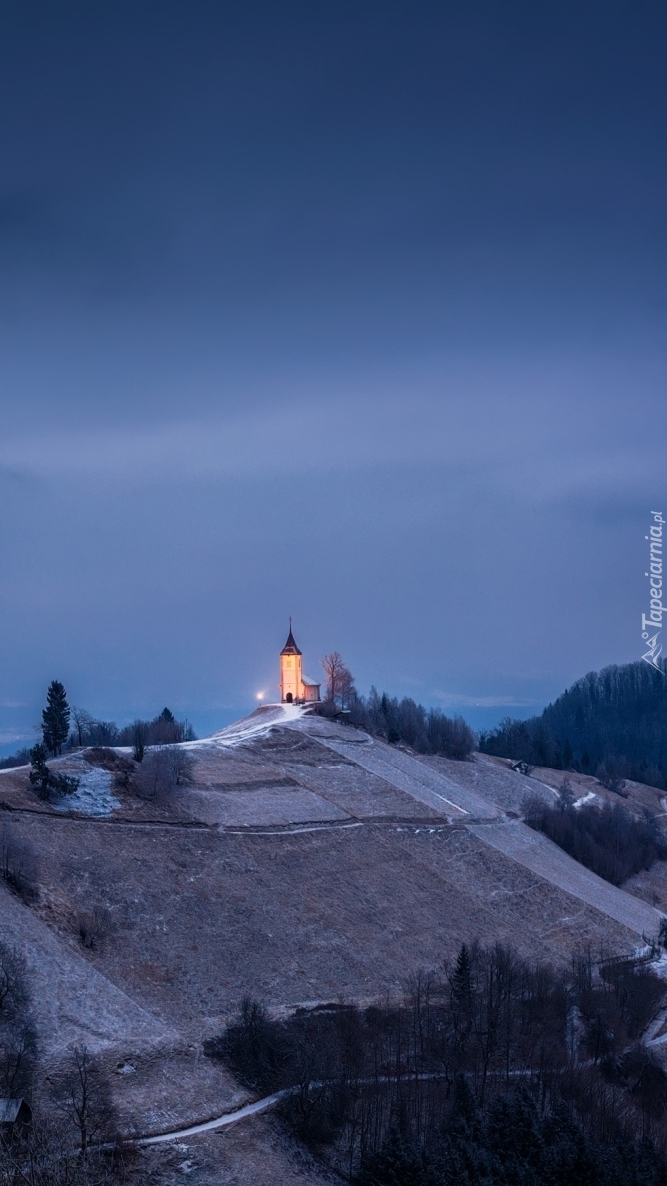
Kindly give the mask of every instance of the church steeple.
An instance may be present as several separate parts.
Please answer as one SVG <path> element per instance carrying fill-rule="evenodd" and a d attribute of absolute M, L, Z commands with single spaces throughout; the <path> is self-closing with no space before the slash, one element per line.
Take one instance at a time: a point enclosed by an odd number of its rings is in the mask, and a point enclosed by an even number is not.
<path fill-rule="evenodd" d="M 282 703 L 295 703 L 318 702 L 320 697 L 320 689 L 319 684 L 303 676 L 302 665 L 302 653 L 295 641 L 292 628 L 292 620 L 290 616 L 289 632 L 286 643 L 280 654 L 280 694 Z"/>
<path fill-rule="evenodd" d="M 290 655 L 301 656 L 302 654 L 295 641 L 292 629 L 292 620 L 290 616 L 290 625 L 288 637 L 285 645 L 280 655 Z"/>

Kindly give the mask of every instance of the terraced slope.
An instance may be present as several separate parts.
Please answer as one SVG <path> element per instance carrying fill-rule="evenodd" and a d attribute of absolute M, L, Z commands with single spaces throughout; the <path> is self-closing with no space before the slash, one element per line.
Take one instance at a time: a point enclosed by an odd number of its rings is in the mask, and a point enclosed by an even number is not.
<path fill-rule="evenodd" d="M 29 910 L 1 888 L 1 935 L 25 950 L 34 973 L 44 1045 L 56 1057 L 70 1043 L 96 1044 L 112 1062 L 122 1115 L 134 1115 L 144 1131 L 208 1118 L 239 1102 L 232 1084 L 202 1056 L 202 1039 L 221 1030 L 247 993 L 274 1010 L 343 998 L 364 1001 L 401 992 L 409 975 L 454 957 L 462 942 L 509 943 L 523 956 L 564 963 L 579 946 L 619 952 L 632 950 L 642 932 L 656 933 L 660 915 L 637 897 L 610 887 L 515 820 L 527 788 L 552 796 L 553 790 L 484 757 L 461 763 L 409 754 L 336 723 L 273 710 L 191 746 L 195 782 L 169 803 L 147 803 L 122 786 L 113 786 L 118 805 L 104 818 L 37 801 L 24 770 L 0 774 L 0 806 L 15 836 L 31 844 L 40 860 L 41 899 Z M 108 909 L 112 924 L 97 950 L 82 949 L 76 927 L 79 911 L 96 906 Z"/>
<path fill-rule="evenodd" d="M 651 936 L 657 935 L 662 916 L 656 909 L 627 892 L 612 885 L 571 858 L 548 838 L 519 821 L 479 825 L 471 825 L 469 830 L 486 844 L 496 849 L 547 881 L 599 910 L 631 930 Z"/>

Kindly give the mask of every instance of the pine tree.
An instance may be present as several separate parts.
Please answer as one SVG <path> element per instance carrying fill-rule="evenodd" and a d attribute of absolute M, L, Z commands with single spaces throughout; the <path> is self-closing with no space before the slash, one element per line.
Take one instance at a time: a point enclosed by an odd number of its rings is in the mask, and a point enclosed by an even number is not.
<path fill-rule="evenodd" d="M 462 944 L 458 954 L 455 967 L 450 979 L 453 1003 L 461 1011 L 470 1012 L 472 1005 L 472 963 L 469 951 L 466 944 Z"/>
<path fill-rule="evenodd" d="M 47 694 L 47 704 L 42 713 L 42 721 L 43 743 L 47 750 L 54 756 L 60 755 L 63 745 L 66 741 L 69 734 L 70 708 L 67 701 L 65 688 L 60 681 L 53 680 L 49 686 Z"/>
<path fill-rule="evenodd" d="M 37 743 L 30 751 L 31 767 L 29 778 L 31 784 L 36 788 L 39 795 L 44 799 L 48 796 L 50 773 L 46 764 L 47 756 L 47 751 L 45 746 L 41 743 Z"/>

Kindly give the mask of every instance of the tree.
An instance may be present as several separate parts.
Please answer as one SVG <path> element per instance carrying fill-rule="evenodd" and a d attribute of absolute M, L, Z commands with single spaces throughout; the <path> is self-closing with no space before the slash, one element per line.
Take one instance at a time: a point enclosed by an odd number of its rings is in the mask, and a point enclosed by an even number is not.
<path fill-rule="evenodd" d="M 150 744 L 155 745 L 168 745 L 180 742 L 183 738 L 184 726 L 176 720 L 174 715 L 169 708 L 165 707 L 159 715 L 150 722 Z"/>
<path fill-rule="evenodd" d="M 129 734 L 131 742 L 133 746 L 133 754 L 135 761 L 142 763 L 144 756 L 146 747 L 149 743 L 150 729 L 150 724 L 146 721 L 137 718 L 129 728 Z"/>
<path fill-rule="evenodd" d="M 3 824 L 0 833 L 0 877 L 27 903 L 35 901 L 39 895 L 39 869 L 35 850 L 29 841 L 17 836 L 8 824 Z"/>
<path fill-rule="evenodd" d="M 15 950 L 0 941 L 0 1096 L 6 1098 L 29 1093 L 33 1074 L 36 1048 L 35 1032 L 31 1012 L 31 1003 L 25 959 Z"/>
<path fill-rule="evenodd" d="M 187 751 L 183 751 L 176 745 L 165 745 L 150 749 L 134 776 L 134 786 L 139 797 L 160 804 L 167 805 L 175 795 L 178 787 L 192 781 L 192 759 Z"/>
<path fill-rule="evenodd" d="M 192 754 L 180 745 L 175 744 L 164 747 L 170 769 L 176 786 L 192 784 L 193 780 L 193 774 L 194 760 Z"/>
<path fill-rule="evenodd" d="M 340 696 L 341 708 L 348 709 L 352 701 L 356 695 L 356 690 L 354 682 L 354 677 L 348 668 L 344 666 L 340 676 L 339 686 Z"/>
<path fill-rule="evenodd" d="M 346 707 L 354 691 L 354 678 L 338 652 L 328 653 L 320 662 L 326 677 L 326 699 L 332 703 L 338 704 L 342 707 Z"/>
<path fill-rule="evenodd" d="M 37 743 L 30 751 L 31 770 L 29 777 L 29 781 L 37 790 L 38 795 L 42 798 L 48 797 L 50 774 L 47 764 L 47 748 L 41 743 Z"/>
<path fill-rule="evenodd" d="M 79 707 L 72 707 L 71 714 L 75 726 L 77 742 L 80 747 L 83 747 L 87 740 L 90 729 L 94 722 L 94 719 L 91 713 L 84 709 Z"/>
<path fill-rule="evenodd" d="M 29 779 L 31 784 L 37 788 L 37 792 L 40 798 L 46 799 L 52 791 L 55 795 L 67 795 L 76 791 L 79 784 L 79 779 L 73 776 L 52 771 L 47 766 L 47 752 L 44 745 L 38 743 L 30 750 L 31 768 Z"/>
<path fill-rule="evenodd" d="M 53 680 L 49 686 L 47 693 L 47 703 L 45 708 L 42 712 L 42 721 L 43 743 L 47 750 L 54 756 L 59 756 L 62 751 L 62 746 L 67 740 L 69 733 L 70 709 L 67 701 L 65 688 L 59 680 Z"/>
<path fill-rule="evenodd" d="M 57 1084 L 57 1106 L 77 1131 L 81 1158 L 85 1160 L 91 1143 L 96 1142 L 113 1141 L 116 1134 L 115 1116 L 108 1084 L 97 1062 L 86 1046 L 73 1048 L 68 1063 Z"/>

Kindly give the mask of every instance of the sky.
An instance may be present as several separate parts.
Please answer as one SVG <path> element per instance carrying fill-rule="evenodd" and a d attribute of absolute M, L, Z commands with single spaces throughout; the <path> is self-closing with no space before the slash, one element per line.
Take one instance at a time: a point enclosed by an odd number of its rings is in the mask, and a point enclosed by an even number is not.
<path fill-rule="evenodd" d="M 651 511 L 665 510 L 666 368 L 667 10 L 658 2 L 339 1 L 335 4 L 210 0 L 4 0 L 0 18 L 0 746 L 7 753 L 32 736 L 49 680 L 62 679 L 71 702 L 118 723 L 170 707 L 203 734 L 277 696 L 278 656 L 292 615 L 307 674 L 317 678 L 321 655 L 340 650 L 363 693 L 373 686 L 463 715 L 477 728 L 536 711 L 586 671 L 641 657 L 640 617 L 647 604 L 645 549 Z"/>

